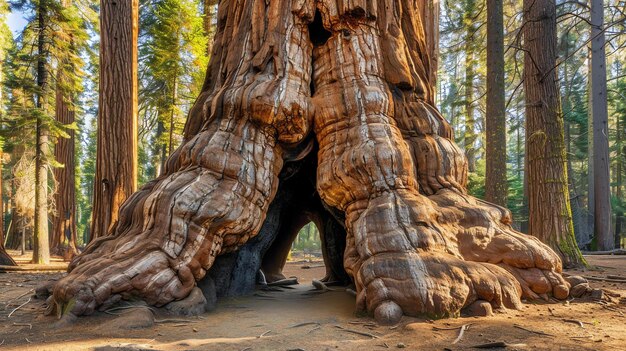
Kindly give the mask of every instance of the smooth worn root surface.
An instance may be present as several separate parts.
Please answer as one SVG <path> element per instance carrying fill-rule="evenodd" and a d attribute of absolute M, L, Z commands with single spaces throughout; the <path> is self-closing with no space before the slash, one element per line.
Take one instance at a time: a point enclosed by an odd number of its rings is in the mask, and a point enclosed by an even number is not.
<path fill-rule="evenodd" d="M 259 0 L 220 2 L 217 40 L 203 91 L 192 111 L 185 129 L 186 141 L 169 159 L 166 173 L 129 198 L 111 235 L 93 242 L 72 264 L 70 274 L 53 289 L 57 313 L 88 314 L 135 295 L 156 307 L 187 297 L 218 255 L 234 251 L 258 233 L 276 193 L 283 163 L 303 157 L 290 152 L 312 132 L 319 146 L 316 188 L 323 203 L 345 217 L 346 243 L 343 266 L 356 285 L 358 309 L 368 311 L 384 324 L 396 323 L 403 315 L 456 316 L 465 308 L 489 302 L 493 309 L 520 308 L 521 298 L 567 298 L 571 286 L 561 276 L 560 257 L 536 239 L 512 230 L 508 211 L 466 195 L 467 160 L 452 140 L 451 127 L 433 106 L 433 86 L 429 81 L 430 69 L 419 9 L 421 1 Z"/>

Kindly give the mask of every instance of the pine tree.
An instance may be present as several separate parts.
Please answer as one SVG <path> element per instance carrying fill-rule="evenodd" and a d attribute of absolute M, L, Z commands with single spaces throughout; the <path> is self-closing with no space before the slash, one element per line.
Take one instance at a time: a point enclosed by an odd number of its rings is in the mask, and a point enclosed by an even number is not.
<path fill-rule="evenodd" d="M 146 63 L 146 73 L 141 94 L 142 106 L 145 106 L 146 116 L 151 113 L 156 116 L 157 127 L 152 145 L 157 167 L 154 175 L 159 175 L 164 169 L 167 158 L 178 146 L 182 140 L 182 134 L 186 113 L 190 108 L 203 83 L 203 74 L 208 62 L 206 51 L 206 26 L 195 2 L 190 0 L 158 0 L 152 2 L 142 17 L 147 39 L 142 46 L 142 57 Z"/>

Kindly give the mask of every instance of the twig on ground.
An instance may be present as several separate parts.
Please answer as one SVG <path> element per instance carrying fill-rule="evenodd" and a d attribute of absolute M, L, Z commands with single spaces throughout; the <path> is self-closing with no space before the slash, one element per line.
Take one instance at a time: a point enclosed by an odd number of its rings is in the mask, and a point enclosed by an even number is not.
<path fill-rule="evenodd" d="M 453 344 L 457 344 L 463 337 L 466 330 L 469 329 L 469 328 L 471 324 L 466 324 L 462 326 L 461 326 L 458 337 L 451 343 Z"/>
<path fill-rule="evenodd" d="M 471 323 L 463 325 L 454 327 L 441 327 L 433 326 L 433 330 L 441 331 L 450 330 L 456 330 L 462 328 L 466 326 L 470 326 L 473 324 Z"/>
<path fill-rule="evenodd" d="M 190 324 L 188 323 L 181 323 L 179 324 L 175 324 L 171 326 L 173 327 L 180 327 L 187 326 Z"/>
<path fill-rule="evenodd" d="M 572 319 L 563 319 L 563 322 L 570 323 L 578 324 L 581 328 L 584 328 L 584 326 L 583 322 L 578 320 Z"/>
<path fill-rule="evenodd" d="M 316 330 L 317 330 L 321 329 L 321 325 L 320 327 L 319 325 L 315 327 L 308 331 L 307 334 L 309 334 Z"/>
<path fill-rule="evenodd" d="M 261 338 L 267 335 L 273 331 L 271 330 L 269 330 L 265 332 L 258 336 L 257 337 L 257 338 Z"/>
<path fill-rule="evenodd" d="M 13 323 L 13 326 L 25 326 L 30 327 L 28 328 L 32 330 L 32 324 L 28 323 Z"/>
<path fill-rule="evenodd" d="M 287 327 L 290 328 L 296 328 L 309 325 L 318 325 L 319 327 L 320 323 L 318 322 L 302 322 L 304 323 L 300 323 Z"/>
<path fill-rule="evenodd" d="M 554 337 L 555 337 L 555 335 L 549 334 L 539 331 L 528 329 L 520 325 L 514 324 L 513 326 L 516 328 L 532 333 L 539 335 Z"/>
<path fill-rule="evenodd" d="M 382 347 L 389 349 L 389 345 L 386 343 L 381 344 L 383 345 L 379 345 Z"/>
<path fill-rule="evenodd" d="M 581 276 L 584 278 L 591 281 L 609 282 L 612 283 L 626 283 L 626 279 L 621 278 L 619 279 L 615 279 L 607 277 L 607 278 L 602 277 L 588 276 Z"/>
<path fill-rule="evenodd" d="M 162 324 L 171 323 L 195 323 L 197 322 L 183 319 L 165 319 L 157 320 L 155 319 L 154 323 L 164 323 Z"/>
<path fill-rule="evenodd" d="M 29 343 L 33 343 L 27 338 L 24 339 Z"/>
<path fill-rule="evenodd" d="M 586 255 L 626 255 L 626 250 L 624 249 L 614 249 L 616 250 L 604 251 L 594 251 L 588 252 L 590 251 L 584 251 L 583 254 Z"/>
<path fill-rule="evenodd" d="M 29 293 L 34 292 L 34 289 L 30 289 L 30 290 L 10 300 L 6 303 L 8 305 L 14 301 L 19 299 L 24 296 L 28 295 Z"/>
<path fill-rule="evenodd" d="M 247 347 L 241 350 L 242 351 L 250 351 L 253 349 L 251 347 Z"/>
<path fill-rule="evenodd" d="M 335 327 L 341 330 L 351 333 L 355 334 L 372 338 L 376 339 L 380 338 L 379 337 L 373 334 L 359 331 L 346 328 L 343 327 L 338 325 L 335 325 Z"/>
<path fill-rule="evenodd" d="M 29 303 L 31 300 L 30 296 L 29 299 L 25 302 L 11 311 L 8 315 L 8 318 L 10 318 L 12 314 L 18 310 L 22 307 Z"/>
<path fill-rule="evenodd" d="M 5 340 L 4 338 L 1 343 L 0 341 L 0 346 L 4 344 Z"/>

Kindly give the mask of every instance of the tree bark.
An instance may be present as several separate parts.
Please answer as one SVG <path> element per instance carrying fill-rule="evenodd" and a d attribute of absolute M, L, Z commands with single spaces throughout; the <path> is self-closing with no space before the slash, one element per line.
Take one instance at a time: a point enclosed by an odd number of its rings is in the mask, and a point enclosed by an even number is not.
<path fill-rule="evenodd" d="M 6 251 L 4 244 L 5 240 L 4 215 L 4 210 L 0 211 L 0 265 L 7 265 L 16 266 L 16 263 Z M 4 156 L 2 146 L 4 146 L 0 144 L 0 206 L 4 209 L 3 193 L 3 168 Z M 0 102 L 1 105 L 1 99 Z"/>
<path fill-rule="evenodd" d="M 427 54 L 429 58 L 427 62 L 429 66 L 427 69 L 430 73 L 429 81 L 432 86 L 436 88 L 437 80 L 437 75 L 439 63 L 439 28 L 440 6 L 440 0 L 426 0 L 418 2 L 422 18 L 423 28 L 427 45 Z M 434 104 L 434 94 L 431 102 L 430 103 Z"/>
<path fill-rule="evenodd" d="M 506 206 L 508 189 L 506 160 L 507 156 L 506 133 L 505 94 L 504 69 L 504 37 L 503 14 L 503 0 L 487 0 L 487 99 L 486 122 L 486 165 L 485 200 L 504 207 Z"/>
<path fill-rule="evenodd" d="M 37 9 L 38 26 L 39 30 L 38 37 L 37 82 L 38 89 L 36 99 L 36 106 L 38 110 L 36 121 L 35 171 L 35 201 L 34 232 L 33 263 L 38 264 L 49 264 L 50 260 L 49 236 L 48 223 L 48 166 L 47 157 L 49 153 L 49 132 L 43 119 L 48 107 L 47 97 L 49 86 L 48 78 L 49 74 L 47 64 L 49 54 L 46 42 L 46 30 L 48 23 L 48 5 L 47 0 L 40 0 Z"/>
<path fill-rule="evenodd" d="M 138 0 L 123 1 L 101 0 L 100 21 L 100 88 L 97 136 L 97 152 L 94 185 L 94 196 L 91 229 L 91 239 L 105 236 L 112 232 L 117 221 L 119 209 L 126 199 L 130 197 L 137 188 L 137 43 L 138 17 Z"/>
<path fill-rule="evenodd" d="M 475 111 L 474 90 L 474 80 L 476 77 L 475 62 L 475 36 L 476 32 L 475 19 L 475 0 L 469 0 L 466 6 L 466 12 L 464 16 L 464 20 L 470 23 L 467 27 L 465 37 L 465 52 L 466 56 L 465 69 L 465 80 L 464 84 L 465 94 L 465 116 L 464 143 L 465 155 L 468 161 L 469 172 L 476 172 L 476 161 L 477 155 L 476 140 L 479 138 L 476 130 L 476 120 L 474 115 Z"/>
<path fill-rule="evenodd" d="M 52 221 L 53 229 L 51 250 L 53 254 L 59 255 L 70 261 L 77 253 L 76 213 L 75 154 L 75 131 L 72 129 L 68 129 L 69 138 L 59 138 L 55 147 L 55 160 L 63 166 L 54 169 L 54 175 L 57 187 L 54 196 L 56 208 Z M 55 107 L 56 121 L 64 125 L 70 125 L 74 123 L 75 119 L 75 112 L 72 103 L 72 98 L 65 95 L 61 89 L 57 88 L 56 93 L 56 103 Z M 57 76 L 57 82 L 62 82 L 65 78 L 60 70 Z"/>
<path fill-rule="evenodd" d="M 547 244 L 561 256 L 565 267 L 582 266 L 585 262 L 575 240 L 569 197 L 564 136 L 564 124 L 557 79 L 556 61 L 557 57 L 556 16 L 556 4 L 554 0 L 537 2 L 533 0 L 524 0 L 524 47 L 525 51 L 524 68 L 524 85 L 526 97 L 526 119 L 528 175 L 529 221 L 529 233 Z"/>
<path fill-rule="evenodd" d="M 537 239 L 512 230 L 509 211 L 471 197 L 466 193 L 467 161 L 452 139 L 451 128 L 429 100 L 435 90 L 429 80 L 427 47 L 417 1 L 258 0 L 244 1 L 224 0 L 220 3 L 215 48 L 203 89 L 188 118 L 183 145 L 170 156 L 164 174 L 148 184 L 126 201 L 112 235 L 95 240 L 70 264 L 69 273 L 54 288 L 55 309 L 64 314 L 89 314 L 130 296 L 138 296 L 152 305 L 161 306 L 186 297 L 208 274 L 216 290 L 234 294 L 249 291 L 271 242 L 292 240 L 293 230 L 286 230 L 287 237 L 276 237 L 281 223 L 290 221 L 276 214 L 291 195 L 285 175 L 295 171 L 294 179 L 314 179 L 315 189 L 326 211 L 345 228 L 345 250 L 340 250 L 340 236 L 324 237 L 325 245 L 343 253 L 343 268 L 357 288 L 356 308 L 372 313 L 380 323 L 397 323 L 402 315 L 453 316 L 477 300 L 489 301 L 495 308 L 520 308 L 521 297 L 536 298 L 543 293 L 564 299 L 569 287 L 562 277 L 560 257 Z M 317 171 L 304 167 L 292 171 L 293 163 L 308 157 L 314 158 Z"/>
<path fill-rule="evenodd" d="M 602 0 L 591 0 L 591 86 L 593 125 L 593 166 L 594 174 L 593 178 L 594 196 L 594 231 L 598 249 L 602 251 L 613 250 L 614 242 L 611 232 L 611 205 L 610 201 L 609 148 L 608 133 L 609 135 L 608 117 L 607 96 L 605 38 L 604 27 L 604 9 Z"/>

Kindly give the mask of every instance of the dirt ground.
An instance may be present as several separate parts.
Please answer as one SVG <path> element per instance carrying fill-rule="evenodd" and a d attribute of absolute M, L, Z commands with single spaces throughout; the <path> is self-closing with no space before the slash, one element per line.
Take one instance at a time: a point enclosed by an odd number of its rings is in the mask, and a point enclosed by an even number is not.
<path fill-rule="evenodd" d="M 220 301 L 217 310 L 199 317 L 184 318 L 168 316 L 156 309 L 156 323 L 137 329 L 128 329 L 129 321 L 142 320 L 141 316 L 149 313 L 146 307 L 114 311 L 81 318 L 69 328 L 58 328 L 54 325 L 56 318 L 43 316 L 44 302 L 31 297 L 33 289 L 46 280 L 62 276 L 57 272 L 28 272 L 0 273 L 0 350 L 234 350 L 238 351 L 267 350 L 377 350 L 405 348 L 411 350 L 473 350 L 476 345 L 500 342 L 508 344 L 507 350 L 626 350 L 626 283 L 591 281 L 593 287 L 606 289 L 621 296 L 608 305 L 589 299 L 555 303 L 534 302 L 525 305 L 523 310 L 497 314 L 492 317 L 459 318 L 434 321 L 404 317 L 399 325 L 391 327 L 378 326 L 371 318 L 357 316 L 354 311 L 354 297 L 343 291 L 333 291 L 320 294 L 311 293 L 310 280 L 323 276 L 323 268 L 319 262 L 288 262 L 286 274 L 299 277 L 301 284 L 295 288 L 277 292 L 261 291 L 254 296 Z M 626 256 L 594 256 L 587 258 L 595 268 L 582 272 L 567 272 L 587 276 L 626 280 Z M 462 338 L 455 343 L 463 325 L 467 326 Z"/>

